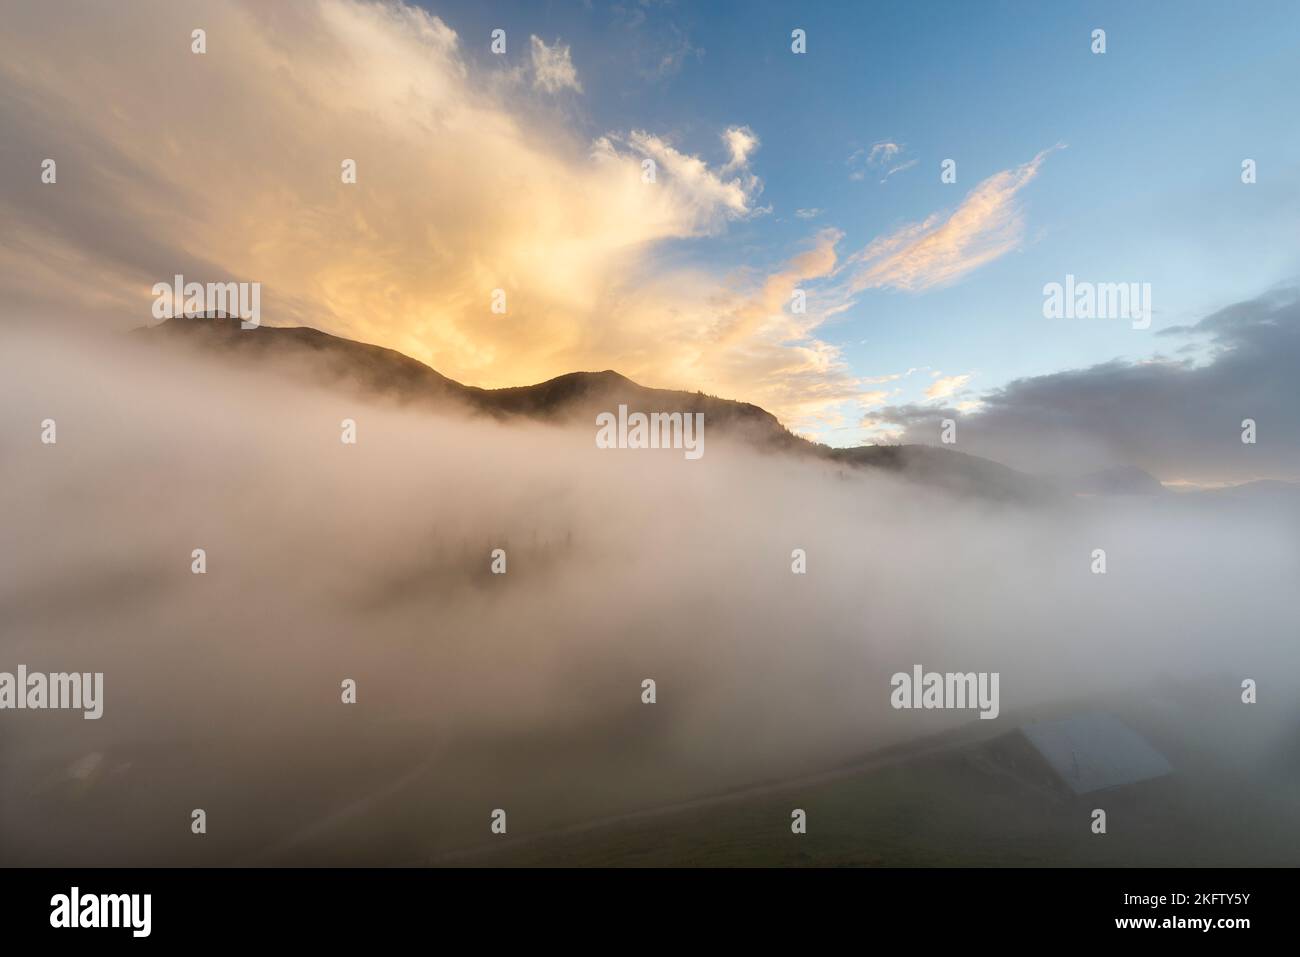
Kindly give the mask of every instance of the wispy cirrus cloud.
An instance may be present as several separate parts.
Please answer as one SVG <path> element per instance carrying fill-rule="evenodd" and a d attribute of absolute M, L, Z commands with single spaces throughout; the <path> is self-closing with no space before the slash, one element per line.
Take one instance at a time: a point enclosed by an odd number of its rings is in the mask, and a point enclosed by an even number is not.
<path fill-rule="evenodd" d="M 936 213 L 917 223 L 908 224 L 876 239 L 848 261 L 852 275 L 849 287 L 855 291 L 881 287 L 912 292 L 948 285 L 1017 248 L 1023 240 L 1024 220 L 1017 198 L 1020 191 L 1034 179 L 1047 156 L 1059 146 L 1041 152 L 1025 164 L 999 172 L 979 183 L 951 213 Z"/>
<path fill-rule="evenodd" d="M 915 158 L 900 162 L 905 146 L 896 142 L 886 140 L 875 143 L 868 149 L 857 149 L 845 161 L 850 170 L 849 177 L 851 181 L 864 181 L 869 173 L 884 172 L 879 183 L 884 183 L 895 174 L 914 167 L 919 161 Z"/>
<path fill-rule="evenodd" d="M 881 141 L 872 146 L 867 156 L 867 163 L 874 167 L 878 167 L 887 165 L 900 155 L 903 149 L 900 144 L 889 141 Z"/>
<path fill-rule="evenodd" d="M 1027 163 L 997 173 L 977 185 L 953 211 L 935 213 L 920 222 L 909 224 L 873 239 L 864 248 L 839 260 L 839 264 L 826 275 L 808 279 L 819 288 L 823 315 L 830 317 L 851 310 L 860 294 L 877 288 L 916 292 L 948 285 L 1017 248 L 1023 240 L 1024 220 L 1017 198 L 1020 191 L 1033 180 L 1047 156 L 1060 146 L 1042 151 Z M 870 439 L 892 440 L 900 430 L 869 410 L 880 404 L 880 390 L 864 388 L 903 378 L 918 370 L 909 368 L 908 372 L 856 380 L 861 390 L 854 398 L 858 407 L 867 412 L 859 426 Z M 927 404 L 950 399 L 962 391 L 972 377 L 970 373 L 943 377 L 936 371 L 935 380 L 923 391 Z M 868 165 L 896 160 L 903 147 L 887 141 L 854 155 Z M 978 407 L 978 400 L 964 400 L 958 406 L 965 412 Z"/>
<path fill-rule="evenodd" d="M 891 177 L 897 173 L 905 171 L 914 167 L 920 162 L 916 158 L 902 163 L 888 169 L 883 177 L 881 178 L 880 183 L 885 183 Z"/>
<path fill-rule="evenodd" d="M 534 34 L 530 39 L 530 52 L 534 87 L 553 94 L 567 88 L 582 93 L 582 87 L 572 61 L 569 46 L 556 41 L 550 46 Z"/>

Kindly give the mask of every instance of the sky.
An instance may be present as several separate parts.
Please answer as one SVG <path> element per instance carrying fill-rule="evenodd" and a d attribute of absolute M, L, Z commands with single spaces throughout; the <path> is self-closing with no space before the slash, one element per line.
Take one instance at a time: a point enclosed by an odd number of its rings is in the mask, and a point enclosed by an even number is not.
<path fill-rule="evenodd" d="M 1076 429 L 1089 463 L 1157 463 L 1163 481 L 1300 476 L 1292 447 L 1228 468 L 1189 454 L 1199 436 L 1161 419 L 1124 438 L 1109 425 L 1135 408 L 1092 401 L 1097 421 L 1078 420 L 1075 397 L 1104 395 L 1115 369 L 1161 395 L 1171 416 L 1215 380 L 1225 431 L 1257 407 L 1284 414 L 1284 396 L 1246 387 L 1296 372 L 1293 330 L 1279 347 L 1238 350 L 1275 322 L 1296 325 L 1288 294 L 1300 275 L 1300 132 L 1294 122 L 1300 16 L 1292 2 L 1220 3 L 539 3 L 306 1 L 294 4 L 228 3 L 45 4 L 5 0 L 7 29 L 0 41 L 0 208 L 9 227 L 0 241 L 0 292 L 16 317 L 128 327 L 149 322 L 152 284 L 172 278 L 262 282 L 264 322 L 309 326 L 402 350 L 461 382 L 489 387 L 526 384 L 578 369 L 615 369 L 646 385 L 702 391 L 763 405 L 794 430 L 832 445 L 933 440 L 940 420 L 956 415 L 1009 463 L 1027 465 L 1040 438 Z M 1089 282 L 1149 284 L 1152 320 L 1044 318 L 1044 286 L 1070 275 Z M 1206 376 L 1226 352 L 1237 352 L 1238 379 Z M 38 180 L 42 159 L 58 158 L 57 184 Z M 342 160 L 356 160 L 357 183 L 340 182 Z M 1294 412 L 1280 434 L 1299 447 Z M 192 51 L 193 29 L 205 30 L 206 53 Z M 805 31 L 805 53 L 792 51 L 792 30 Z M 1242 182 L 1243 160 L 1255 161 L 1256 182 Z M 494 290 L 505 291 L 506 312 L 491 311 Z M 495 29 L 505 30 L 505 52 L 491 49 Z M 944 160 L 955 163 L 955 183 L 941 180 Z M 1093 52 L 1095 29 L 1105 30 L 1105 53 Z M 1143 452 L 1178 432 L 1161 455 Z"/>
<path fill-rule="evenodd" d="M 1294 109 L 1300 17 L 1293 4 L 1134 4 L 951 3 L 703 4 L 625 2 L 608 5 L 520 4 L 444 8 L 448 22 L 472 36 L 515 21 L 544 38 L 564 40 L 585 83 L 581 113 L 594 130 L 643 125 L 706 159 L 725 155 L 716 131 L 739 123 L 760 139 L 752 165 L 764 186 L 753 206 L 772 211 L 731 225 L 726 237 L 690 243 L 681 256 L 774 269 L 821 227 L 841 231 L 840 254 L 959 206 L 979 184 L 1052 150 L 1025 188 L 1009 198 L 1019 222 L 1003 255 L 954 281 L 915 290 L 885 286 L 866 290 L 817 333 L 859 377 L 871 378 L 920 371 L 885 388 L 890 402 L 923 399 L 935 376 L 965 376 L 970 397 L 1018 378 L 1122 358 L 1143 359 L 1162 351 L 1158 331 L 1189 322 L 1299 275 L 1300 131 L 1284 119 Z M 1156 313 L 1151 328 L 1138 333 L 1123 323 L 1083 325 L 1042 320 L 1042 285 L 1069 274 L 1101 281 L 1150 281 Z M 1270 171 L 1248 189 L 1240 182 L 1240 162 L 1248 156 Z M 791 55 L 789 32 L 798 26 L 809 34 L 807 55 Z M 823 435 L 834 444 L 856 444 L 864 434 L 853 420 L 847 436 Z M 957 160 L 957 183 L 940 183 L 940 163 Z M 1091 52 L 1094 28 L 1106 29 L 1106 54 Z"/>

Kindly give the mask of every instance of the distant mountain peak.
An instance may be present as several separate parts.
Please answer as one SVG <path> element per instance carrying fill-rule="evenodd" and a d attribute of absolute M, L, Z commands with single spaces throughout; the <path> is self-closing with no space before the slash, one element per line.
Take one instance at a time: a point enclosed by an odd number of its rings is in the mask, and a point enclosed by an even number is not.
<path fill-rule="evenodd" d="M 932 446 L 869 446 L 835 450 L 792 434 L 770 412 L 750 403 L 720 398 L 702 392 L 646 388 L 614 370 L 569 372 L 533 385 L 488 389 L 462 384 L 395 350 L 347 339 L 307 327 L 262 326 L 244 330 L 236 317 L 206 315 L 171 319 L 132 333 L 144 342 L 187 347 L 202 354 L 247 366 L 286 360 L 275 371 L 294 376 L 310 385 L 347 391 L 407 406 L 457 409 L 502 420 L 517 417 L 546 422 L 594 424 L 594 415 L 625 405 L 633 412 L 703 412 L 710 432 L 764 450 L 804 455 L 847 466 L 877 468 L 958 494 L 1017 501 L 1038 501 L 1056 494 L 1050 484 L 986 459 Z"/>

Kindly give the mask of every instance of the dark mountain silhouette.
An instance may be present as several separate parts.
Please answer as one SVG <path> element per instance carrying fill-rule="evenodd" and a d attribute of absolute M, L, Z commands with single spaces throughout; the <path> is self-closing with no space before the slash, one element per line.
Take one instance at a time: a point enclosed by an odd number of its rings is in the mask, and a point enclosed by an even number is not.
<path fill-rule="evenodd" d="M 534 385 L 492 389 L 464 385 L 395 350 L 342 338 L 307 327 L 264 327 L 242 330 L 238 319 L 221 316 L 193 316 L 166 320 L 157 325 L 136 330 L 132 335 L 152 345 L 184 347 L 248 367 L 274 363 L 276 375 L 287 373 L 309 384 L 392 401 L 405 406 L 460 410 L 504 420 L 516 417 L 560 424 L 578 422 L 593 428 L 595 414 L 626 404 L 630 412 L 703 412 L 709 433 L 742 441 L 763 450 L 816 457 L 851 468 L 868 467 L 899 473 L 914 481 L 960 494 L 1000 500 L 1043 501 L 1059 495 L 1051 484 L 989 460 L 943 448 L 917 445 L 885 445 L 838 449 L 811 442 L 788 431 L 772 414 L 752 404 L 692 392 L 646 388 L 611 370 L 569 373 Z"/>

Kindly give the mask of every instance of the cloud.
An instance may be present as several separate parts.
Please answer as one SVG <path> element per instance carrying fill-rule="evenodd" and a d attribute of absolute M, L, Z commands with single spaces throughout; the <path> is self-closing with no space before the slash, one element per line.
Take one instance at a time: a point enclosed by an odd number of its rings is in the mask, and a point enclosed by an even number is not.
<path fill-rule="evenodd" d="M 997 259 L 1019 246 L 1024 232 L 1023 218 L 1015 197 L 1035 176 L 1050 150 L 1045 150 L 1023 165 L 997 173 L 977 185 L 951 214 L 935 214 L 920 223 L 908 224 L 875 240 L 853 259 L 852 289 L 887 288 L 913 292 L 953 283 L 975 269 Z"/>
<path fill-rule="evenodd" d="M 963 416 L 961 407 L 939 409 L 913 405 L 880 409 L 879 418 L 901 431 L 904 441 L 934 443 L 942 417 L 958 419 L 961 448 L 1029 471 L 1078 473 L 1121 465 L 1137 465 L 1165 481 L 1197 483 L 1236 482 L 1265 478 L 1300 481 L 1300 407 L 1294 402 L 1296 369 L 1300 369 L 1300 291 L 1291 287 L 1223 308 L 1192 326 L 1165 330 L 1160 337 L 1197 344 L 1209 357 L 1204 361 L 1156 357 L 1140 362 L 1115 361 L 1084 368 L 1017 380 L 984 396 L 974 411 Z M 1243 419 L 1257 422 L 1257 443 L 1241 442 Z"/>
<path fill-rule="evenodd" d="M 690 60 L 703 61 L 706 51 L 692 42 L 689 29 L 669 18 L 672 12 L 668 4 L 653 12 L 655 16 L 648 16 L 649 3 L 626 5 L 615 3 L 609 9 L 611 23 L 620 28 L 621 36 L 606 34 L 602 42 L 613 45 L 603 51 L 618 61 L 621 70 L 628 69 L 650 84 L 665 81 L 679 74 Z M 587 0 L 586 7 L 591 10 L 591 1 Z"/>
<path fill-rule="evenodd" d="M 740 123 L 722 131 L 726 158 L 714 166 L 652 130 L 614 131 L 595 140 L 539 101 L 527 76 L 474 68 L 453 29 L 415 6 L 320 0 L 287 5 L 235 1 L 206 8 L 209 54 L 189 53 L 192 12 L 180 5 L 113 8 L 76 0 L 53 9 L 20 5 L 0 35 L 0 119 L 7 155 L 33 175 L 0 178 L 0 290 L 14 316 L 123 329 L 149 322 L 153 284 L 179 273 L 192 281 L 260 281 L 264 323 L 307 326 L 400 350 L 461 381 L 490 388 L 534 382 L 577 369 L 613 368 L 653 386 L 707 390 L 757 402 L 791 422 L 853 392 L 839 352 L 812 334 L 835 304 L 815 304 L 795 323 L 784 311 L 787 301 L 760 315 L 771 289 L 787 285 L 781 264 L 765 272 L 684 265 L 663 252 L 675 241 L 719 236 L 733 223 L 759 216 L 758 134 Z M 549 86 L 568 81 L 563 46 L 534 45 Z M 59 163 L 57 185 L 39 183 L 40 162 L 49 155 Z M 345 158 L 357 162 L 356 184 L 340 182 Z M 506 292 L 506 314 L 490 311 L 493 289 Z M 57 72 L 43 65 L 55 47 L 67 58 Z M 642 178 L 644 159 L 656 160 L 655 182 Z"/>
<path fill-rule="evenodd" d="M 925 395 L 931 399 L 941 400 L 949 397 L 962 388 L 971 378 L 970 373 L 937 378 L 935 382 L 925 390 Z"/>
<path fill-rule="evenodd" d="M 15 315 L 84 317 L 83 322 L 125 328 L 149 321 L 153 284 L 179 273 L 194 281 L 260 281 L 264 322 L 308 326 L 400 350 L 463 382 L 488 387 L 535 382 L 576 369 L 610 368 L 662 388 L 701 389 L 762 404 L 797 430 L 817 430 L 861 414 L 852 406 L 861 387 L 838 347 L 818 338 L 818 328 L 853 306 L 855 293 L 869 287 L 921 288 L 941 273 L 970 268 L 972 245 L 954 243 L 967 258 L 942 255 L 940 240 L 964 221 L 962 209 L 911 244 L 844 259 L 835 230 L 814 234 L 805 250 L 767 269 L 702 266 L 711 257 L 672 258 L 674 241 L 708 240 L 763 214 L 759 133 L 738 122 L 720 132 L 725 152 L 716 165 L 680 146 L 667 131 L 615 130 L 593 140 L 547 103 L 525 74 L 478 69 L 463 55 L 458 35 L 440 19 L 414 6 L 323 0 L 272 6 L 248 0 L 210 7 L 206 23 L 211 53 L 200 57 L 170 39 L 193 29 L 186 9 L 125 7 L 110 14 L 100 4 L 71 2 L 55 12 L 18 8 L 0 41 L 0 121 L 13 162 L 37 170 L 45 156 L 59 159 L 58 185 L 13 176 L 0 180 L 0 212 L 11 226 L 0 239 L 0 290 Z M 570 59 L 562 44 L 538 43 L 543 71 Z M 57 73 L 43 68 L 42 52 L 58 45 L 68 55 Z M 808 311 L 792 315 L 789 297 L 796 283 L 807 292 Z M 357 161 L 357 183 L 340 183 L 342 160 Z M 507 294 L 505 315 L 489 308 L 496 288 Z M 99 38 L 109 32 L 127 38 L 105 53 Z M 655 161 L 655 181 L 643 178 L 644 160 Z"/>
<path fill-rule="evenodd" d="M 549 93 L 555 93 L 565 89 L 571 89 L 577 92 L 582 92 L 582 87 L 571 59 L 569 46 L 560 44 L 558 40 L 549 48 L 544 41 L 534 34 L 530 39 L 531 62 L 533 71 L 533 86 Z"/>
<path fill-rule="evenodd" d="M 914 167 L 920 162 L 916 158 L 906 162 L 890 168 L 879 182 L 884 183 L 895 174 Z"/>
<path fill-rule="evenodd" d="M 815 308 L 810 312 L 797 313 L 792 311 L 791 302 L 795 291 L 805 280 L 815 280 L 832 274 L 837 261 L 835 247 L 842 235 L 838 230 L 824 229 L 815 238 L 810 248 L 794 257 L 780 270 L 766 277 L 758 290 L 741 298 L 733 305 L 723 310 L 715 327 L 717 341 L 732 341 L 749 335 L 764 323 L 775 324 L 787 337 L 794 338 L 806 328 L 804 323 L 820 321 L 820 312 Z"/>
<path fill-rule="evenodd" d="M 898 444 L 903 436 L 903 430 L 894 423 L 887 421 L 875 413 L 868 413 L 859 420 L 858 427 L 871 442 L 877 444 Z"/>
<path fill-rule="evenodd" d="M 849 178 L 852 181 L 861 181 L 865 176 L 865 170 L 861 168 L 865 160 L 865 151 L 861 149 L 857 149 L 846 159 L 845 164 L 850 169 Z"/>
<path fill-rule="evenodd" d="M 730 160 L 723 168 L 723 172 L 746 168 L 750 156 L 759 146 L 758 137 L 747 126 L 731 127 L 724 131 L 723 138 L 730 154 Z"/>
<path fill-rule="evenodd" d="M 674 24 L 669 23 L 667 28 L 671 35 L 658 43 L 648 42 L 644 50 L 639 48 L 633 53 L 637 60 L 647 58 L 651 65 L 639 69 L 640 75 L 650 81 L 664 80 L 679 73 L 688 59 L 693 57 L 697 62 L 704 58 L 705 49 L 693 45 L 688 34 Z"/>
<path fill-rule="evenodd" d="M 674 277 L 679 306 L 657 320 L 658 335 L 683 342 L 679 362 L 672 372 L 678 379 L 698 382 L 703 390 L 726 395 L 729 384 L 746 383 L 743 397 L 777 414 L 788 427 L 806 433 L 842 424 L 844 413 L 839 407 L 856 399 L 861 384 L 849 369 L 839 348 L 816 338 L 815 331 L 844 307 L 834 295 L 822 296 L 816 283 L 833 273 L 837 264 L 836 246 L 843 234 L 827 227 L 812 237 L 805 249 L 771 272 L 733 278 L 728 287 L 697 290 Z M 804 312 L 796 312 L 793 302 L 796 289 L 805 293 Z"/>
<path fill-rule="evenodd" d="M 822 208 L 800 208 L 796 210 L 794 215 L 798 218 L 803 219 L 814 219 L 821 215 L 824 211 Z"/>
<path fill-rule="evenodd" d="M 874 144 L 868 150 L 857 149 L 846 159 L 846 164 L 850 169 L 849 180 L 854 181 L 861 181 L 865 179 L 869 171 L 887 170 L 880 182 L 884 183 L 890 176 L 914 166 L 919 161 L 915 159 L 899 164 L 895 162 L 901 155 L 906 147 L 891 141 L 882 141 Z"/>
<path fill-rule="evenodd" d="M 902 152 L 903 147 L 899 144 L 887 141 L 877 142 L 872 146 L 867 156 L 867 164 L 874 167 L 886 166 Z"/>
<path fill-rule="evenodd" d="M 640 189 L 651 197 L 648 205 L 653 208 L 668 202 L 672 221 L 680 224 L 677 228 L 682 235 L 696 235 L 719 232 L 729 220 L 743 218 L 757 212 L 752 201 L 761 189 L 761 181 L 751 173 L 725 180 L 726 166 L 721 170 L 712 169 L 699 157 L 681 152 L 660 136 L 641 130 L 634 130 L 625 136 L 611 133 L 599 138 L 593 146 L 592 155 L 602 165 L 631 165 L 637 172 L 638 187 L 646 186 L 641 176 L 641 158 L 649 158 L 655 162 L 655 186 L 659 183 L 661 174 L 672 191 L 665 197 L 656 200 L 653 188 Z M 732 146 L 733 162 L 738 148 L 745 151 L 745 158 L 757 145 L 757 139 L 735 129 L 724 132 L 724 141 L 733 144 L 731 134 L 736 133 L 739 146 Z"/>
<path fill-rule="evenodd" d="M 870 289 L 893 289 L 916 292 L 953 283 L 977 268 L 995 260 L 1019 245 L 1024 229 L 1023 218 L 1015 197 L 1033 178 L 1051 150 L 1045 150 L 1021 166 L 997 173 L 976 186 L 953 212 L 933 214 L 921 223 L 909 224 L 872 240 L 866 247 L 845 258 L 829 274 L 817 277 L 824 316 L 838 315 L 854 307 L 857 295 Z M 933 400 L 943 400 L 961 389 L 970 377 L 956 375 L 931 385 L 926 394 Z M 891 142 L 875 145 L 870 155 L 859 149 L 849 162 L 885 161 L 896 156 L 902 148 Z M 882 430 L 873 424 L 873 437 L 894 436 L 896 429 Z M 868 393 L 859 398 L 859 406 L 869 407 Z M 962 404 L 969 411 L 978 400 L 971 399 Z M 859 384 L 871 384 L 871 380 L 859 380 Z M 890 172 L 910 166 L 905 163 Z"/>

